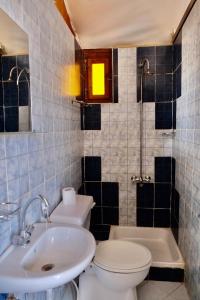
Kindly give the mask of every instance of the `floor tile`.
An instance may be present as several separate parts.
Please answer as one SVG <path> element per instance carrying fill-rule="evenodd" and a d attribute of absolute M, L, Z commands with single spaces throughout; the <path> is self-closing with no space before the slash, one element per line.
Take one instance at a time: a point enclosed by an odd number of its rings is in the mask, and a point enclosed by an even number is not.
<path fill-rule="evenodd" d="M 138 300 L 189 300 L 184 284 L 180 283 L 172 282 L 150 281 L 144 281 L 138 288 Z"/>

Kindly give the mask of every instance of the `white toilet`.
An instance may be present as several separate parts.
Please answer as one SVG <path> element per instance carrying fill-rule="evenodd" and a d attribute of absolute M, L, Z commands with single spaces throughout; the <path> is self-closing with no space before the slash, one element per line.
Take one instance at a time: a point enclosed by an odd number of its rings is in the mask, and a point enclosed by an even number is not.
<path fill-rule="evenodd" d="M 150 251 L 144 246 L 129 241 L 121 240 L 107 240 L 99 243 L 96 250 L 95 256 L 92 262 L 85 272 L 80 275 L 79 282 L 79 300 L 136 300 L 137 298 L 136 286 L 142 282 L 148 274 L 151 264 L 152 259 Z M 51 221 L 68 224 L 74 224 L 82 226 L 89 229 L 90 215 L 91 210 L 94 205 L 93 198 L 90 196 L 77 195 L 76 204 L 74 205 L 65 205 L 61 202 L 51 215 Z"/>

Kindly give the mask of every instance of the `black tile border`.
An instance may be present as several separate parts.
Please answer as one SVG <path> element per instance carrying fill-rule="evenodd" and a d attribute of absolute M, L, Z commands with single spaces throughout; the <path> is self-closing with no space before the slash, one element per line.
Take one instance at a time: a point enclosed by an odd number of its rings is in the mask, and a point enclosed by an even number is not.
<path fill-rule="evenodd" d="M 82 176 L 82 182 L 91 181 L 97 182 L 101 182 L 101 157 L 99 156 L 85 156 L 81 158 Z"/>
<path fill-rule="evenodd" d="M 81 115 L 81 130 L 101 130 L 101 104 L 91 104 L 87 105 L 89 106 L 81 107 L 80 111 Z"/>
<path fill-rule="evenodd" d="M 184 282 L 184 269 L 178 268 L 174 268 L 150 267 L 150 270 L 148 275 L 146 279 L 149 280 L 161 281 L 178 282 Z"/>

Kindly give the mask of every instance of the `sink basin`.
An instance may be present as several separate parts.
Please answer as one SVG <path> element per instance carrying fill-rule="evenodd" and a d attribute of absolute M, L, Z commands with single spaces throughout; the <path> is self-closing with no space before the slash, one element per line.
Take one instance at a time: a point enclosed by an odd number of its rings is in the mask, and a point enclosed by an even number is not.
<path fill-rule="evenodd" d="M 11 246 L 0 259 L 0 292 L 4 293 L 17 292 L 36 292 L 56 287 L 61 285 L 70 281 L 80 274 L 88 265 L 94 256 L 96 246 L 95 241 L 91 233 L 85 229 L 81 227 L 73 225 L 49 224 L 37 223 L 32 234 L 30 244 L 23 246 Z"/>

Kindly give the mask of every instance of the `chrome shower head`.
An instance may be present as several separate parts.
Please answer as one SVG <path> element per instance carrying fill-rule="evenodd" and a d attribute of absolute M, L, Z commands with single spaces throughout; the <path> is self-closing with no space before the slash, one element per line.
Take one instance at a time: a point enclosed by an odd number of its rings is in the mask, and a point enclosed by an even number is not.
<path fill-rule="evenodd" d="M 150 72 L 150 63 L 148 59 L 147 58 L 143 58 L 140 62 L 138 66 L 140 67 L 138 68 L 141 68 L 144 74 L 151 75 L 155 74 L 152 72 Z"/>

